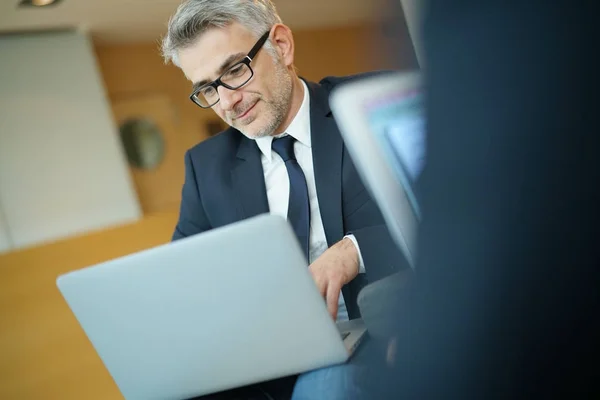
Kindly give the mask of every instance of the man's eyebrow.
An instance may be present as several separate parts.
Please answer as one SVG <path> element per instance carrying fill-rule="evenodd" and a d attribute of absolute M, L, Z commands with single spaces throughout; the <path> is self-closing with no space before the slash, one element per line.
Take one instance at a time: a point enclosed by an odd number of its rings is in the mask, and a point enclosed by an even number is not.
<path fill-rule="evenodd" d="M 219 76 L 235 63 L 242 60 L 247 54 L 241 52 L 234 54 L 230 55 L 221 65 L 217 71 L 217 75 Z M 193 89 L 194 91 L 211 81 L 205 79 L 200 81 L 193 84 Z"/>

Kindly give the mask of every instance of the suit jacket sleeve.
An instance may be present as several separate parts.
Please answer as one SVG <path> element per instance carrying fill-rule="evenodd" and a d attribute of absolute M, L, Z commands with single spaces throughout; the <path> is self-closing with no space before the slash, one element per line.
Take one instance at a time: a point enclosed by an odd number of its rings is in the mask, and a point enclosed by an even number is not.
<path fill-rule="evenodd" d="M 206 231 L 212 228 L 204 210 L 199 189 L 198 180 L 194 168 L 190 152 L 188 151 L 185 156 L 185 179 L 182 191 L 182 197 L 180 209 L 179 219 L 171 240 L 176 240 Z"/>
<path fill-rule="evenodd" d="M 358 229 L 352 231 L 359 245 L 361 254 L 363 259 L 368 280 L 372 282 L 383 278 L 408 267 L 408 262 L 391 237 L 386 225 L 382 224 Z"/>

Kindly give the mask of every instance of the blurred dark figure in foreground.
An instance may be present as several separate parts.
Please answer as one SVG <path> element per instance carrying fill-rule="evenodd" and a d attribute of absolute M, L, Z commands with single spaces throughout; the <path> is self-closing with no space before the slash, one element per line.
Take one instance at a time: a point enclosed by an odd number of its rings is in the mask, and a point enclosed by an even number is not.
<path fill-rule="evenodd" d="M 363 376 L 370 398 L 426 399 L 439 398 L 587 398 L 597 395 L 600 370 L 597 357 L 600 338 L 598 325 L 600 293 L 600 151 L 597 114 L 599 64 L 596 58 L 598 25 L 590 2 L 568 1 L 501 1 L 479 0 L 451 2 L 431 0 L 424 14 L 424 43 L 428 97 L 428 163 L 420 182 L 423 216 L 416 273 L 409 290 L 410 301 L 403 297 L 392 317 L 396 323 L 389 337 L 396 337 L 388 348 L 392 366 L 379 366 Z"/>

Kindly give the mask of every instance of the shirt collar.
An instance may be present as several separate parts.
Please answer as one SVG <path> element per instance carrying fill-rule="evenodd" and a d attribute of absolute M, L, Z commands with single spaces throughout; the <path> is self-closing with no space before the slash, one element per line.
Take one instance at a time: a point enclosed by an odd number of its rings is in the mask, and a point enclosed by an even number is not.
<path fill-rule="evenodd" d="M 284 133 L 280 135 L 275 136 L 276 138 L 288 135 L 292 136 L 299 142 L 311 149 L 310 111 L 310 97 L 308 87 L 305 82 L 301 80 L 304 92 L 303 100 L 298 112 Z M 272 159 L 272 147 L 273 136 L 268 136 L 255 139 L 256 142 L 260 150 L 270 163 Z"/>

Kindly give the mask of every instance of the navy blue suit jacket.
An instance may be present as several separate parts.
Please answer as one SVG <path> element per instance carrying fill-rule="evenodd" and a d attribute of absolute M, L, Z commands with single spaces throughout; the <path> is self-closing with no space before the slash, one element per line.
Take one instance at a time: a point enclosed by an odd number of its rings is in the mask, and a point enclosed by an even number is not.
<path fill-rule="evenodd" d="M 359 77 L 331 78 L 323 79 L 319 84 L 307 82 L 311 100 L 310 105 L 311 136 L 315 179 L 321 215 L 328 245 L 333 245 L 349 233 L 355 234 L 365 264 L 366 276 L 360 275 L 342 289 L 350 318 L 360 317 L 356 301 L 357 294 L 367 281 L 374 281 L 408 266 L 404 257 L 392 241 L 379 210 L 361 181 L 346 149 L 329 106 L 329 93 L 336 84 Z M 261 214 L 269 212 L 260 152 L 256 143 L 232 127 L 215 136 L 206 140 L 186 152 L 185 159 L 185 182 L 183 188 L 179 220 L 173 235 L 173 240 L 179 239 Z"/>

